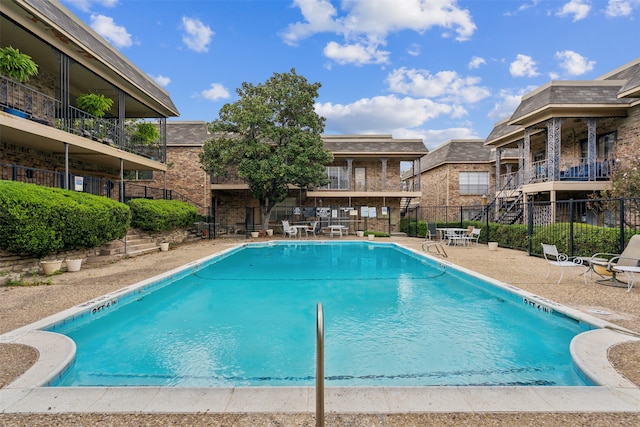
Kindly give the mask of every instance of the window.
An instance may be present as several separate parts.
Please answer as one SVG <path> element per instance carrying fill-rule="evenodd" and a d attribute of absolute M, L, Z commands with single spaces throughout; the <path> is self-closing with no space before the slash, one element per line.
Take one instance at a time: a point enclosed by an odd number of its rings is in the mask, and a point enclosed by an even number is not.
<path fill-rule="evenodd" d="M 129 180 L 152 180 L 153 178 L 153 171 L 145 171 L 135 170 L 133 171 L 125 171 L 124 174 L 124 179 Z"/>
<path fill-rule="evenodd" d="M 596 159 L 600 160 L 609 159 L 613 152 L 613 148 L 616 141 L 616 132 L 611 132 L 598 136 L 596 142 Z M 581 151 L 581 157 L 586 159 L 588 155 L 588 140 L 582 140 L 580 145 Z"/>
<path fill-rule="evenodd" d="M 327 173 L 330 183 L 322 188 L 326 190 L 348 190 L 349 182 L 347 174 L 348 168 L 344 167 L 331 166 L 327 168 Z"/>
<path fill-rule="evenodd" d="M 354 181 L 355 186 L 354 190 L 357 191 L 366 191 L 366 169 L 364 168 L 355 168 L 354 172 L 355 176 L 355 183 Z"/>
<path fill-rule="evenodd" d="M 489 190 L 489 172 L 460 172 L 459 177 L 460 195 L 477 195 L 488 194 Z"/>

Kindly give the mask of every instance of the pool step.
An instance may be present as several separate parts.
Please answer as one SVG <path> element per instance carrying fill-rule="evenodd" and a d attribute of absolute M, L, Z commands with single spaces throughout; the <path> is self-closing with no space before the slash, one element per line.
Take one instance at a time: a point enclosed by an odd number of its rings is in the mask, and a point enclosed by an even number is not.
<path fill-rule="evenodd" d="M 153 252 L 156 252 L 160 250 L 159 246 L 151 236 L 144 235 L 135 231 L 130 231 L 126 237 L 126 246 L 124 240 L 125 239 L 112 241 L 105 244 L 96 249 L 96 255 L 87 257 L 85 262 L 89 264 L 104 263 L 109 263 L 127 257 L 133 257 Z"/>

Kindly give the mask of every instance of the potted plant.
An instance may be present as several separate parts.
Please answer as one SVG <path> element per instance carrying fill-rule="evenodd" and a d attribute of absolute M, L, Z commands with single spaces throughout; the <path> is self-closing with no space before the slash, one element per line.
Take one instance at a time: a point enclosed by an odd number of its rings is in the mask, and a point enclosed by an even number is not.
<path fill-rule="evenodd" d="M 82 110 L 97 118 L 102 118 L 108 110 L 109 111 L 113 104 L 113 99 L 108 98 L 101 94 L 91 93 L 87 93 L 81 95 L 77 97 L 77 106 Z"/>
<path fill-rule="evenodd" d="M 30 77 L 38 74 L 38 65 L 32 60 L 30 56 L 23 53 L 11 46 L 8 46 L 0 49 L 0 73 L 20 83 L 27 83 Z"/>
<path fill-rule="evenodd" d="M 30 78 L 38 73 L 38 67 L 31 57 L 10 46 L 0 48 L 0 74 L 5 76 L 22 84 L 27 82 Z M 27 118 L 28 114 L 20 110 L 18 105 L 22 102 L 26 103 L 25 96 L 16 95 L 15 91 L 9 93 L 7 82 L 3 80 L 0 84 L 0 96 L 9 105 L 3 108 L 8 113 L 18 116 L 22 118 Z M 18 94 L 23 91 L 17 91 Z M 15 108 L 10 107 L 15 105 Z"/>
<path fill-rule="evenodd" d="M 43 270 L 43 273 L 48 276 L 53 274 L 60 270 L 62 265 L 62 260 L 50 260 L 46 261 L 40 261 L 40 264 Z"/>
<path fill-rule="evenodd" d="M 77 258 L 73 259 L 66 259 L 65 262 L 67 268 L 67 272 L 75 272 L 80 271 L 82 262 L 84 260 L 81 258 Z"/>
<path fill-rule="evenodd" d="M 147 122 L 141 122 L 136 125 L 134 136 L 142 145 L 152 146 L 157 145 L 160 135 L 157 126 L 151 123 Z"/>

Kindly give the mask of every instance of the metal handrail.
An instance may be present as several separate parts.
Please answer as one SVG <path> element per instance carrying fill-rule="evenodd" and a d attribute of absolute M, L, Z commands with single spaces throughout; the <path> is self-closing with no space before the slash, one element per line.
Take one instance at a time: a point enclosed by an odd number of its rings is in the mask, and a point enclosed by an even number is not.
<path fill-rule="evenodd" d="M 317 303 L 317 338 L 316 343 L 317 349 L 316 372 L 316 427 L 324 427 L 325 424 L 324 419 L 324 320 L 322 303 Z"/>

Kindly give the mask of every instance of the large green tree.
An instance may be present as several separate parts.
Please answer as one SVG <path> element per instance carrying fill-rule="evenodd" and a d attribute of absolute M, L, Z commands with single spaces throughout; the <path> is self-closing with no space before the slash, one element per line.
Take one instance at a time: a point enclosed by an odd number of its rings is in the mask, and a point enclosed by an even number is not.
<path fill-rule="evenodd" d="M 310 83 L 293 69 L 288 73 L 276 73 L 264 83 L 256 85 L 244 82 L 236 91 L 239 99 L 222 107 L 218 118 L 208 125 L 214 137 L 205 143 L 200 158 L 202 168 L 210 174 L 222 177 L 227 170 L 237 170 L 238 175 L 246 180 L 260 207 L 262 228 L 267 229 L 272 208 L 287 197 L 290 185 L 306 188 L 327 184 L 326 166 L 332 161 L 332 153 L 325 148 L 321 138 L 325 119 L 317 114 L 313 108 L 321 83 Z"/>

